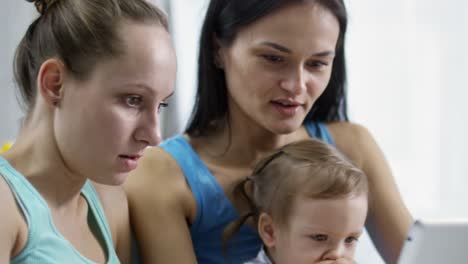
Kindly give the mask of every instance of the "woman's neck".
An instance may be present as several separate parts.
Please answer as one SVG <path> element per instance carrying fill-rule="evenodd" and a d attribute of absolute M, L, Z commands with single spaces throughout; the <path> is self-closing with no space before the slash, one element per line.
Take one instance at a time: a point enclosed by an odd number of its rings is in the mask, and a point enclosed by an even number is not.
<path fill-rule="evenodd" d="M 86 178 L 71 171 L 66 165 L 58 149 L 51 123 L 40 120 L 36 120 L 32 119 L 27 121 L 24 125 L 10 150 L 3 155 L 12 165 L 13 167 L 26 177 L 31 184 L 35 187 L 48 203 L 50 207 L 59 210 L 72 210 L 78 206 L 81 190 L 86 181 Z"/>
<path fill-rule="evenodd" d="M 307 132 L 301 128 L 289 134 L 275 134 L 258 125 L 251 122 L 238 122 L 232 119 L 229 123 L 225 121 L 219 124 L 218 129 L 213 133 L 208 136 L 200 138 L 191 138 L 191 142 L 198 153 L 204 156 L 209 156 L 216 157 L 219 163 L 224 163 L 235 166 L 248 167 L 253 168 L 257 161 L 268 153 L 285 145 L 291 142 L 296 141 L 304 137 Z"/>

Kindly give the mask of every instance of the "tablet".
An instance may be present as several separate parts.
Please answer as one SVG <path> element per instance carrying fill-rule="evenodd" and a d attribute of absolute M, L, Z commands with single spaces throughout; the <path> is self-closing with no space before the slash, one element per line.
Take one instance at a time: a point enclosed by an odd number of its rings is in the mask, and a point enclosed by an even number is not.
<path fill-rule="evenodd" d="M 402 249 L 398 264 L 464 264 L 468 263 L 468 220 L 446 221 L 434 221 L 418 220 L 412 226 Z"/>

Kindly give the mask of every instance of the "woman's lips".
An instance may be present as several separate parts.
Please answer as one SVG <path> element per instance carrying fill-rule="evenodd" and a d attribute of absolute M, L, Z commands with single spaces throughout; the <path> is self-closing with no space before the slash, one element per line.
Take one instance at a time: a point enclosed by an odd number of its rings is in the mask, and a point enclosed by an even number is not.
<path fill-rule="evenodd" d="M 119 155 L 119 162 L 121 166 L 125 172 L 129 172 L 137 168 L 138 161 L 141 156 L 142 155 Z"/>
<path fill-rule="evenodd" d="M 303 105 L 299 103 L 294 101 L 286 100 L 274 100 L 276 101 L 271 101 L 271 103 L 275 110 L 282 116 L 287 118 L 294 117 L 298 111 L 298 109 Z"/>

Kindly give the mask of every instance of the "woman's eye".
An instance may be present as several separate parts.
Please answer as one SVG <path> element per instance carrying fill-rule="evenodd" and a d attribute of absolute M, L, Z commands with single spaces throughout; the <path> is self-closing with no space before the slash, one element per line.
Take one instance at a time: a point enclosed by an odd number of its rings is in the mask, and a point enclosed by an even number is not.
<path fill-rule="evenodd" d="M 319 61 L 310 61 L 312 62 L 308 62 L 307 65 L 312 68 L 322 68 L 328 66 L 328 63 L 327 62 Z"/>
<path fill-rule="evenodd" d="M 169 104 L 165 102 L 161 102 L 158 107 L 158 113 L 160 113 L 163 107 L 164 108 L 165 108 L 169 106 Z"/>
<path fill-rule="evenodd" d="M 266 54 L 265 55 L 261 55 L 262 57 L 263 58 L 269 62 L 276 63 L 281 63 L 283 60 L 283 58 L 279 56 Z"/>
<path fill-rule="evenodd" d="M 129 95 L 131 96 L 127 96 L 125 99 L 127 105 L 134 108 L 139 108 L 142 104 L 143 101 L 141 97 L 139 96 L 133 95 Z"/>
<path fill-rule="evenodd" d="M 316 235 L 312 235 L 311 237 L 313 240 L 321 242 L 326 241 L 328 240 L 328 236 L 323 234 L 318 234 Z"/>

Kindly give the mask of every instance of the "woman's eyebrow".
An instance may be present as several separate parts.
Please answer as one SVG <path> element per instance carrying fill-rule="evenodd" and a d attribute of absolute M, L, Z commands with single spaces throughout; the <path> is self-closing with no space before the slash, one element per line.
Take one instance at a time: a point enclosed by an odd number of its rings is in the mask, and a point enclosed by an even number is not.
<path fill-rule="evenodd" d="M 260 43 L 261 45 L 270 47 L 278 50 L 285 53 L 291 53 L 293 52 L 289 49 L 279 44 L 267 41 L 265 41 Z"/>
<path fill-rule="evenodd" d="M 291 54 L 293 52 L 288 48 L 286 47 L 276 43 L 268 41 L 263 41 L 265 42 L 261 42 L 260 45 L 267 46 L 282 52 Z M 330 57 L 335 55 L 335 52 L 331 50 L 324 50 L 326 51 L 322 51 L 312 54 L 313 57 Z"/>

